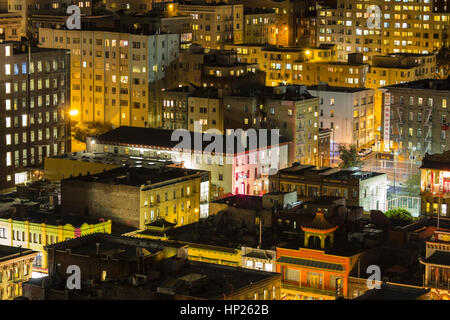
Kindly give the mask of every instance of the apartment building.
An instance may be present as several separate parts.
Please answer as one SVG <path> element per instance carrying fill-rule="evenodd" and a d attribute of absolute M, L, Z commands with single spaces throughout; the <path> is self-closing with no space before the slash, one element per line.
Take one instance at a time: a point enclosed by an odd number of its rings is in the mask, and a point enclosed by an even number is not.
<path fill-rule="evenodd" d="M 2 63 L 0 67 L 0 125 L 0 151 L 0 189 L 10 188 L 32 180 L 34 168 L 38 167 L 46 156 L 62 154 L 70 150 L 70 118 L 68 112 L 68 99 L 69 64 L 70 58 L 67 50 L 46 49 L 33 47 L 29 48 L 25 42 L 2 42 L 0 46 L 0 59 Z"/>
<path fill-rule="evenodd" d="M 230 50 L 224 50 L 206 49 L 198 45 L 193 44 L 186 50 L 179 51 L 179 67 L 177 73 L 177 85 L 204 87 L 212 87 L 220 89 L 225 93 L 232 91 L 236 88 L 240 87 L 244 84 L 249 85 L 256 83 L 264 84 L 264 80 L 265 74 L 260 71 L 260 66 L 256 63 L 248 63 L 239 61 L 236 53 Z"/>
<path fill-rule="evenodd" d="M 362 62 L 362 55 L 356 54 L 350 55 L 347 62 L 338 62 L 336 56 L 336 46 L 332 45 L 322 45 L 316 48 L 290 48 L 245 44 L 240 45 L 227 45 L 225 49 L 235 49 L 239 61 L 250 63 L 258 63 L 262 71 L 266 71 L 266 85 L 271 86 L 276 86 L 282 84 L 291 84 L 316 85 L 320 82 L 326 82 L 334 86 L 357 87 L 365 87 L 366 74 L 369 68 L 368 64 Z"/>
<path fill-rule="evenodd" d="M 285 0 L 281 1 L 277 0 L 239 0 L 238 2 L 243 4 L 247 8 L 251 9 L 274 10 L 276 17 L 274 29 L 276 37 L 274 45 L 281 46 L 297 46 L 301 45 L 305 29 L 303 29 L 306 25 L 301 23 L 303 19 L 316 16 L 316 5 L 314 1 L 309 1 Z"/>
<path fill-rule="evenodd" d="M 11 13 L 7 12 L 2 12 L 1 7 L 0 8 L 0 41 L 21 41 L 22 32 L 21 17 L 20 13 L 14 12 Z"/>
<path fill-rule="evenodd" d="M 378 129 L 382 124 L 382 93 L 378 88 L 391 85 L 423 79 L 434 78 L 436 70 L 436 54 L 430 54 L 395 53 L 397 54 L 379 55 L 373 56 L 371 65 L 367 74 L 366 87 L 371 88 L 375 90 L 374 109 L 375 132 L 378 142 L 380 142 L 381 133 Z"/>
<path fill-rule="evenodd" d="M 267 44 L 274 45 L 277 43 L 276 24 L 277 19 L 276 17 L 275 10 L 271 9 L 251 8 L 246 7 L 244 10 L 245 32 L 244 37 L 244 43 L 259 44 Z"/>
<path fill-rule="evenodd" d="M 0 245 L 0 300 L 12 300 L 23 295 L 22 283 L 27 281 L 32 277 L 31 266 L 32 262 L 37 253 L 30 249 L 26 249 L 10 246 Z"/>
<path fill-rule="evenodd" d="M 223 49 L 225 44 L 236 43 L 243 43 L 244 39 L 244 5 L 240 4 L 225 4 L 204 3 L 200 4 L 178 4 L 178 12 L 182 14 L 187 14 L 191 15 L 193 19 L 192 24 L 192 42 L 199 44 L 206 48 L 219 49 Z"/>
<path fill-rule="evenodd" d="M 81 122 L 98 122 L 118 127 L 124 125 L 144 127 L 148 126 L 159 127 L 162 123 L 160 99 L 161 89 L 167 86 L 165 82 L 171 82 L 165 75 L 172 72 L 178 56 L 180 39 L 179 34 L 158 34 L 148 35 L 95 30 L 60 30 L 39 28 L 40 46 L 48 48 L 62 48 L 71 50 L 71 108 L 74 115 L 72 119 Z"/>
<path fill-rule="evenodd" d="M 92 175 L 88 175 L 61 180 L 62 204 L 63 210 L 76 215 L 83 215 L 87 212 L 90 217 L 106 217 L 116 224 L 140 229 L 144 229 L 146 224 L 162 218 L 178 226 L 195 222 L 202 218 L 206 218 L 209 214 L 210 186 L 209 172 L 175 167 L 148 168 L 138 167 L 120 167 Z"/>
<path fill-rule="evenodd" d="M 374 137 L 374 89 L 356 88 L 334 87 L 326 85 L 319 85 L 307 87 L 309 92 L 320 99 L 320 114 L 319 116 L 320 128 L 329 128 L 332 130 L 331 141 L 333 152 L 337 152 L 339 145 L 347 146 L 354 145 L 359 148 L 373 141 Z"/>
<path fill-rule="evenodd" d="M 296 190 L 298 195 L 298 199 L 304 201 L 309 201 L 321 196 L 333 196 L 345 198 L 348 206 L 360 206 L 364 208 L 364 211 L 377 210 L 386 211 L 387 179 L 387 175 L 383 173 L 355 170 L 341 169 L 326 167 L 319 167 L 307 165 L 295 165 L 291 167 L 281 170 L 270 178 L 270 191 L 290 192 Z"/>
<path fill-rule="evenodd" d="M 384 55 L 394 53 L 417 53 L 426 54 L 434 52 L 439 49 L 444 40 L 448 38 L 449 12 L 435 12 L 432 1 L 428 0 L 420 1 L 410 1 L 401 3 L 378 0 L 374 0 L 362 2 L 358 0 L 339 0 L 333 5 L 327 4 L 318 9 L 318 44 L 325 43 L 332 43 L 338 45 L 338 60 L 345 61 L 349 53 L 358 52 L 364 54 L 364 61 L 370 61 L 374 55 Z M 379 21 L 375 18 L 377 6 L 380 11 Z"/>
<path fill-rule="evenodd" d="M 448 109 L 448 104 L 450 100 L 450 78 L 445 80 L 426 79 L 388 86 L 381 89 L 383 92 L 383 140 L 384 150 L 398 152 L 400 159 L 418 161 L 427 153 L 432 154 L 441 153 L 450 148 L 450 136 L 448 133 L 448 124 L 450 117 Z"/>

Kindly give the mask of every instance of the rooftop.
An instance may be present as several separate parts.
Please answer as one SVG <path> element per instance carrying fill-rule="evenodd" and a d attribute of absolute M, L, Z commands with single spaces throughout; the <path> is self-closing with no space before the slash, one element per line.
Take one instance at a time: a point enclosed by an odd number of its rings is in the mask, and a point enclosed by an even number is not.
<path fill-rule="evenodd" d="M 131 167 L 120 167 L 113 169 L 101 173 L 70 178 L 68 179 L 75 179 L 81 181 L 86 181 L 104 184 L 116 184 L 132 186 L 146 186 L 145 190 L 151 189 L 153 187 L 160 187 L 162 182 L 173 183 L 173 180 L 182 181 L 193 179 L 208 174 L 206 171 L 187 169 L 178 167 L 143 168 Z"/>
<path fill-rule="evenodd" d="M 308 86 L 307 89 L 313 91 L 324 91 L 331 92 L 348 93 L 352 93 L 356 92 L 372 90 L 373 89 L 367 88 L 345 87 L 334 86 L 326 85 L 315 85 L 313 86 Z"/>
<path fill-rule="evenodd" d="M 94 138 L 95 141 L 102 144 L 109 144 L 132 145 L 141 147 L 173 149 L 178 146 L 178 150 L 181 150 L 180 143 L 186 143 L 192 148 L 189 150 L 201 151 L 211 144 L 211 141 L 215 141 L 218 139 L 223 139 L 222 141 L 231 138 L 226 135 L 222 135 L 202 133 L 195 133 L 191 131 L 157 129 L 125 126 L 120 127 Z M 227 143 L 223 143 L 223 154 L 232 154 L 241 153 L 237 151 L 246 150 L 241 143 L 235 141 L 234 146 L 234 150 L 227 148 Z M 189 142 L 186 141 L 174 132 L 180 133 L 184 132 L 191 138 Z M 272 134 L 267 134 L 268 146 L 277 145 L 277 141 L 270 141 Z M 202 145 L 198 147 L 196 143 L 192 143 L 192 140 L 201 139 Z M 287 142 L 287 140 L 280 136 L 274 136 L 279 139 L 279 143 Z M 260 131 L 256 131 L 257 135 Z M 237 147 L 243 147 L 241 149 Z"/>
<path fill-rule="evenodd" d="M 424 158 L 422 160 L 422 164 L 420 168 L 427 169 L 433 169 L 450 171 L 450 150 L 447 150 L 440 154 L 430 154 L 426 153 Z"/>
<path fill-rule="evenodd" d="M 10 259 L 13 259 L 17 257 L 34 253 L 34 251 L 33 250 L 19 247 L 0 245 L 0 262 L 2 262 L 6 261 Z"/>
<path fill-rule="evenodd" d="M 166 247 L 180 248 L 180 247 L 184 246 L 173 242 L 169 243 L 158 240 L 143 239 L 103 233 L 94 233 L 88 235 L 64 241 L 47 246 L 46 248 L 52 248 L 56 250 L 66 251 L 68 248 L 72 254 L 77 254 L 91 256 L 96 256 L 97 254 L 101 256 L 107 256 L 115 259 L 128 260 L 136 259 L 137 252 L 137 248 L 142 248 L 151 254 L 162 250 Z"/>
<path fill-rule="evenodd" d="M 441 91 L 450 91 L 450 77 L 447 77 L 449 78 L 443 80 L 439 79 L 425 79 L 414 81 L 397 84 L 384 87 L 383 88 L 393 88 L 416 89 L 426 90 Z"/>
<path fill-rule="evenodd" d="M 215 203 L 221 203 L 226 204 L 229 206 L 238 207 L 238 208 L 255 210 L 263 208 L 262 207 L 262 197 L 257 196 L 245 195 L 234 195 L 227 197 L 212 201 Z"/>
<path fill-rule="evenodd" d="M 390 284 L 383 283 L 380 289 L 372 289 L 367 291 L 362 295 L 354 299 L 357 300 L 417 300 L 428 293 L 431 290 L 419 287 L 406 286 L 402 285 Z"/>

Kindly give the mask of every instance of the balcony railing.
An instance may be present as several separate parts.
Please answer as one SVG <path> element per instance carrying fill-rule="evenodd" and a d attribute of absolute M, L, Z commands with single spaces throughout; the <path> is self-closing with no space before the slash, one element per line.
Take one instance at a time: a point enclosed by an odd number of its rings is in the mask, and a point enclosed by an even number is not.
<path fill-rule="evenodd" d="M 316 294 L 323 295 L 331 297 L 335 297 L 335 292 L 332 288 L 327 288 L 323 289 L 316 287 L 305 286 L 282 283 L 282 289 L 301 291 Z"/>

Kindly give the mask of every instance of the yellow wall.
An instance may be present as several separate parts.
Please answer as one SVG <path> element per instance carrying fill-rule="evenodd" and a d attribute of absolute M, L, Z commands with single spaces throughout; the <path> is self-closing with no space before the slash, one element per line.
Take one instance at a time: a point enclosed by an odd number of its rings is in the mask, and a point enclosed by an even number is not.
<path fill-rule="evenodd" d="M 28 281 L 32 274 L 32 264 L 33 260 L 36 255 L 36 252 L 29 252 L 19 257 L 13 257 L 0 263 L 0 300 L 13 300 L 15 297 L 22 296 L 22 283 Z"/>
<path fill-rule="evenodd" d="M 76 160 L 56 158 L 45 158 L 44 163 L 44 178 L 52 181 L 70 178 L 70 175 L 77 176 L 80 174 L 85 175 L 89 172 L 90 174 L 94 174 L 103 172 L 103 170 L 109 170 L 120 167 L 119 166 L 111 164 L 96 163 Z"/>
<path fill-rule="evenodd" d="M 53 225 L 47 225 L 44 223 L 31 223 L 28 221 L 17 221 L 10 219 L 0 219 L 0 229 L 5 228 L 6 238 L 0 238 L 0 244 L 11 246 L 21 246 L 24 248 L 28 248 L 38 252 L 42 255 L 42 262 L 40 268 L 36 267 L 33 270 L 47 272 L 47 255 L 44 246 L 63 241 L 69 238 L 71 239 L 77 237 L 76 232 L 76 228 L 69 224 L 57 226 Z M 110 220 L 92 225 L 85 223 L 80 227 L 80 235 L 85 235 L 97 232 L 111 233 L 111 220 Z"/>

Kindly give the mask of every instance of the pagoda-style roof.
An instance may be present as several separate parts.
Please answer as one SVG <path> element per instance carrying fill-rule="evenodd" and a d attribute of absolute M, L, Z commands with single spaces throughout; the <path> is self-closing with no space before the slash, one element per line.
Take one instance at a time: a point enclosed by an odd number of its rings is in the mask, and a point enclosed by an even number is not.
<path fill-rule="evenodd" d="M 172 229 L 176 224 L 168 222 L 168 221 L 162 218 L 156 220 L 145 224 L 145 225 L 147 229 L 163 231 L 165 230 Z"/>
<path fill-rule="evenodd" d="M 304 232 L 316 233 L 320 233 L 324 234 L 333 232 L 339 227 L 335 225 L 328 222 L 324 216 L 323 212 L 318 211 L 320 212 L 317 212 L 315 218 L 309 223 L 301 227 Z"/>

